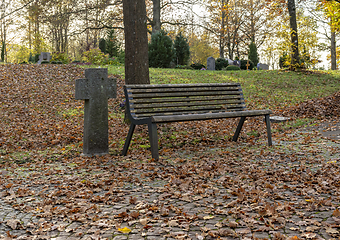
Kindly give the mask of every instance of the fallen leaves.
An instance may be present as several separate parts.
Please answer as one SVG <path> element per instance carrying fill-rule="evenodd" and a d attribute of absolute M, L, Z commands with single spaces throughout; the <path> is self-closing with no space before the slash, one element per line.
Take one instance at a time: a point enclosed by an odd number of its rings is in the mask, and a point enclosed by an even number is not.
<path fill-rule="evenodd" d="M 19 229 L 21 225 L 21 224 L 20 220 L 16 219 L 9 219 L 9 221 L 8 219 L 6 223 L 7 225 L 8 226 L 12 228 L 10 229 Z"/>
<path fill-rule="evenodd" d="M 340 217 L 340 210 L 338 208 L 334 210 L 332 214 L 332 216 L 336 217 Z"/>
<path fill-rule="evenodd" d="M 29 69 L 28 66 L 12 66 L 12 71 L 19 71 L 16 78 L 13 74 L 7 75 L 8 82 L 1 82 L 0 111 L 1 117 L 0 148 L 0 191 L 1 201 L 26 214 L 35 216 L 36 222 L 25 222 L 18 219 L 6 220 L 1 227 L 18 231 L 29 231 L 33 235 L 55 231 L 73 234 L 80 237 L 85 234 L 98 238 L 107 233 L 114 234 L 139 234 L 144 237 L 153 236 L 160 238 L 167 236 L 177 239 L 193 238 L 189 233 L 194 232 L 197 239 L 229 237 L 246 239 L 257 234 L 270 234 L 272 239 L 314 239 L 322 231 L 336 238 L 339 233 L 340 216 L 339 207 L 339 161 L 325 160 L 325 156 L 338 154 L 337 143 L 333 143 L 333 150 L 323 141 L 317 141 L 317 134 L 304 135 L 300 132 L 292 133 L 285 132 L 275 138 L 285 142 L 269 148 L 263 145 L 261 137 L 250 143 L 251 136 L 241 134 L 239 143 L 232 143 L 228 134 L 233 132 L 237 125 L 233 119 L 160 125 L 160 149 L 162 156 L 160 162 L 150 161 L 148 149 L 141 151 L 132 147 L 129 157 L 119 156 L 128 128 L 117 115 L 123 112 L 114 108 L 121 99 L 110 100 L 110 155 L 90 158 L 80 156 L 82 128 L 82 102 L 73 100 L 73 81 L 81 75 L 83 70 L 67 66 L 51 68 L 32 66 L 32 72 L 36 77 L 25 78 L 20 71 Z M 148 145 L 146 128 L 140 127 L 135 129 L 138 137 L 132 140 L 138 145 Z M 244 131 L 263 131 L 257 119 L 247 121 Z M 287 236 L 278 232 L 293 231 L 297 236 Z M 118 84 L 118 96 L 122 96 L 122 80 Z M 275 135 L 283 129 L 277 129 Z"/>
<path fill-rule="evenodd" d="M 329 228 L 326 228 L 326 232 L 330 234 L 339 234 L 339 231 L 331 227 L 327 227 Z"/>

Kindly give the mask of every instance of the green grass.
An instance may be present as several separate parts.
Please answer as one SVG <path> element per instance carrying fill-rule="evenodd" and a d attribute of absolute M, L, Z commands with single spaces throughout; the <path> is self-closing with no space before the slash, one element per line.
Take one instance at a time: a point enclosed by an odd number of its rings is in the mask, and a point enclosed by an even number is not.
<path fill-rule="evenodd" d="M 294 72 L 277 70 L 263 71 L 206 71 L 182 69 L 162 69 L 150 68 L 150 84 L 169 84 L 192 83 L 212 83 L 235 82 L 240 82 L 242 86 L 245 98 L 251 108 L 260 108 L 281 109 L 285 107 L 297 104 L 306 100 L 316 98 L 328 96 L 340 90 L 340 71 L 316 71 L 311 74 L 300 72 Z M 110 74 L 120 75 L 124 78 L 124 66 L 109 66 L 108 69 Z"/>

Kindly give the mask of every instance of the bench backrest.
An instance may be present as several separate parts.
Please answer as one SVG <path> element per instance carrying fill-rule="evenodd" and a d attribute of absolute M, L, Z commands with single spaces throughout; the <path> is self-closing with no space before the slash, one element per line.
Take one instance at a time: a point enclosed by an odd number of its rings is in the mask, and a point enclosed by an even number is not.
<path fill-rule="evenodd" d="M 135 119 L 137 119 L 160 115 L 173 115 L 216 112 L 235 111 L 241 111 L 246 110 L 245 103 L 240 83 L 218 83 L 214 84 L 173 84 L 165 85 L 161 84 L 157 85 L 124 85 L 124 91 L 131 116 Z"/>

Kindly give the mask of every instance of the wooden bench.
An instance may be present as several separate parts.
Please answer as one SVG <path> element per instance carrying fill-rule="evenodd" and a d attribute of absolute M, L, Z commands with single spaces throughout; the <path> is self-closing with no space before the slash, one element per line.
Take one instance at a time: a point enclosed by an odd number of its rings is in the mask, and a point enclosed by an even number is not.
<path fill-rule="evenodd" d="M 136 125 L 148 125 L 149 137 L 151 149 L 152 157 L 157 160 L 159 159 L 158 146 L 157 124 L 162 123 L 216 119 L 241 117 L 232 141 L 237 141 L 239 135 L 246 117 L 260 116 L 264 116 L 267 129 L 268 145 L 271 146 L 272 142 L 269 115 L 273 112 L 270 110 L 247 110 L 240 83 L 217 83 L 215 84 L 180 84 L 158 85 L 125 85 L 124 90 L 126 101 L 126 107 L 127 115 L 131 123 L 122 153 L 122 155 L 126 155 L 129 147 L 134 130 Z"/>

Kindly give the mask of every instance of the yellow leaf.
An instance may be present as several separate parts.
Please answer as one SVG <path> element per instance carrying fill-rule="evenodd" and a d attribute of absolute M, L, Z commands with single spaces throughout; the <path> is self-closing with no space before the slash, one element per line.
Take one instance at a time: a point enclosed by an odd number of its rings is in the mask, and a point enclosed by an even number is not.
<path fill-rule="evenodd" d="M 123 233 L 130 233 L 131 231 L 132 230 L 126 227 L 122 228 L 120 228 L 117 230 Z"/>
<path fill-rule="evenodd" d="M 205 220 L 212 219 L 216 216 L 204 216 L 203 219 Z"/>
<path fill-rule="evenodd" d="M 329 161 L 326 163 L 336 163 L 338 161 L 335 160 L 333 161 Z"/>

